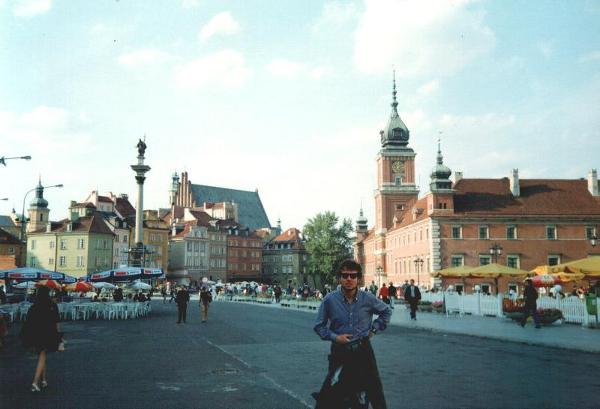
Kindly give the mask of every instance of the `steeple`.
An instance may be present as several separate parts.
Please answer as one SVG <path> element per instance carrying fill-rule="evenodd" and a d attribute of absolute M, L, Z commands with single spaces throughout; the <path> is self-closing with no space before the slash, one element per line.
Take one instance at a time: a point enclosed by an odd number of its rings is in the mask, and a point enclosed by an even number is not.
<path fill-rule="evenodd" d="M 395 69 L 393 72 L 393 80 L 392 101 L 391 105 L 392 109 L 386 128 L 380 132 L 382 148 L 390 147 L 388 148 L 402 148 L 408 146 L 409 135 L 410 133 L 408 129 L 401 119 L 398 112 L 397 105 L 398 107 L 395 74 Z"/>
<path fill-rule="evenodd" d="M 443 156 L 441 150 L 441 141 L 438 137 L 438 148 L 436 161 L 436 165 L 432 169 L 431 176 L 430 188 L 432 192 L 442 190 L 448 190 L 452 188 L 452 183 L 450 179 L 449 179 L 452 172 L 450 168 L 449 168 L 443 164 Z"/>
<path fill-rule="evenodd" d="M 361 206 L 359 216 L 356 221 L 356 232 L 359 233 L 367 233 L 368 229 L 368 221 L 366 217 L 364 217 L 362 205 Z"/>
<path fill-rule="evenodd" d="M 44 188 L 41 183 L 41 178 L 40 176 L 38 183 L 38 187 L 37 185 L 35 193 L 35 197 L 30 203 L 30 209 L 36 209 L 47 208 L 48 204 L 47 200 L 44 199 L 43 194 Z"/>

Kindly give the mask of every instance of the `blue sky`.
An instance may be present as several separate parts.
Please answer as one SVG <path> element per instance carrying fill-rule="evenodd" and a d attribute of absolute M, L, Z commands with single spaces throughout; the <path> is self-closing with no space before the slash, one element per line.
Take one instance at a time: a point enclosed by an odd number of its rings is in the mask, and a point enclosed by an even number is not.
<path fill-rule="evenodd" d="M 362 202 L 370 222 L 374 219 L 375 158 L 379 148 L 379 132 L 390 113 L 392 65 L 397 69 L 399 113 L 411 131 L 411 145 L 417 153 L 417 173 L 423 195 L 428 190 L 429 172 L 435 161 L 436 141 L 441 132 L 445 164 L 469 177 L 503 177 L 518 167 L 522 178 L 579 178 L 600 165 L 600 1 L 406 1 L 384 0 L 344 1 L 173 0 L 157 2 L 122 0 L 83 2 L 52 0 L 0 0 L 0 156 L 33 155 L 32 162 L 12 161 L 1 170 L 0 205 L 0 214 L 8 214 L 14 205 L 19 210 L 25 192 L 36 185 L 39 173 L 46 184 L 64 183 L 65 189 L 47 190 L 53 220 L 65 217 L 70 200 L 83 201 L 91 190 L 135 195 L 135 180 L 129 167 L 135 160 L 137 138 L 147 134 L 147 162 L 152 168 L 146 182 L 146 208 L 166 207 L 171 173 L 186 170 L 194 183 L 259 191 L 272 225 L 280 216 L 284 227 L 300 227 L 317 212 L 329 210 L 354 219 Z"/>

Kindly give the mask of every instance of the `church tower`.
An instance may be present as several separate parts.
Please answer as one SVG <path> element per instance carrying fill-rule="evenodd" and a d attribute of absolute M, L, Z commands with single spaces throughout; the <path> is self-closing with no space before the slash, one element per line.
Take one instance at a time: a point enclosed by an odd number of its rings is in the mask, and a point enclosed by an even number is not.
<path fill-rule="evenodd" d="M 394 225 L 394 219 L 401 220 L 401 215 L 409 206 L 411 202 L 417 199 L 419 192 L 415 183 L 415 152 L 408 145 L 410 132 L 399 116 L 397 109 L 395 72 L 394 74 L 392 107 L 391 114 L 385 129 L 380 131 L 381 148 L 377 156 L 377 188 L 375 192 L 376 209 L 375 232 L 380 235 L 384 233 Z"/>
<path fill-rule="evenodd" d="M 49 216 L 48 201 L 44 199 L 43 194 L 44 188 L 41 183 L 41 178 L 36 189 L 35 197 L 30 203 L 28 211 L 29 219 L 29 223 L 27 227 L 27 232 L 31 232 L 45 228 L 49 220 Z"/>
<path fill-rule="evenodd" d="M 428 214 L 431 214 L 435 211 L 439 212 L 440 211 L 453 212 L 454 204 L 454 192 L 450 178 L 452 172 L 450 168 L 445 165 L 444 166 L 440 143 L 438 138 L 438 148 L 436 160 L 436 164 L 432 169 L 430 176 L 430 190 L 431 194 L 427 196 L 427 206 Z"/>

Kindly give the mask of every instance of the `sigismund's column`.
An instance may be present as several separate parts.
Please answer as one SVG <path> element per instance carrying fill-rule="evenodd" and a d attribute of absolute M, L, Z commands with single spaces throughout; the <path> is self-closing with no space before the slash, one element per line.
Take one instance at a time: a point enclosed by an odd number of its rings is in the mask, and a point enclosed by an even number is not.
<path fill-rule="evenodd" d="M 138 188 L 137 195 L 136 214 L 135 237 L 135 243 L 130 252 L 132 256 L 132 266 L 142 267 L 142 261 L 145 248 L 143 241 L 143 189 L 145 178 L 145 173 L 151 169 L 149 166 L 144 164 L 146 146 L 145 139 L 140 139 L 137 145 L 138 153 L 137 157 L 138 161 L 136 165 L 131 165 L 132 170 L 136 173 L 135 177 Z"/>

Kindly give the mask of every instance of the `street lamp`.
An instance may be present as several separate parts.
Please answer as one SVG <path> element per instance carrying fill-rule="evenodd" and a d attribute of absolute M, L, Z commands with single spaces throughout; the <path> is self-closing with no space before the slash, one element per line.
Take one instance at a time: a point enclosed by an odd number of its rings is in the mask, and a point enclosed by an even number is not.
<path fill-rule="evenodd" d="M 383 268 L 381 266 L 377 266 L 376 268 L 376 272 L 377 272 L 379 288 L 381 287 L 381 281 L 383 273 Z"/>
<path fill-rule="evenodd" d="M 502 253 L 502 247 L 496 243 L 494 243 L 494 245 L 490 247 L 489 251 L 494 263 L 497 263 L 498 259 L 498 258 Z"/>
<path fill-rule="evenodd" d="M 12 157 L 6 157 L 2 156 L 1 158 L 0 156 L 0 164 L 6 166 L 6 160 L 16 159 L 31 160 L 31 156 Z"/>
<path fill-rule="evenodd" d="M 22 205 L 21 220 L 21 231 L 20 240 L 24 242 L 25 234 L 25 226 L 26 218 L 24 214 L 25 202 L 28 195 L 39 188 L 39 186 L 38 186 L 28 191 L 27 191 L 24 197 Z M 42 186 L 42 189 L 55 188 L 62 188 L 64 184 L 56 184 L 58 185 Z"/>
<path fill-rule="evenodd" d="M 422 258 L 418 257 L 418 258 L 414 260 L 415 268 L 415 269 L 417 273 L 417 286 L 420 286 L 420 272 L 422 268 L 424 261 Z"/>

